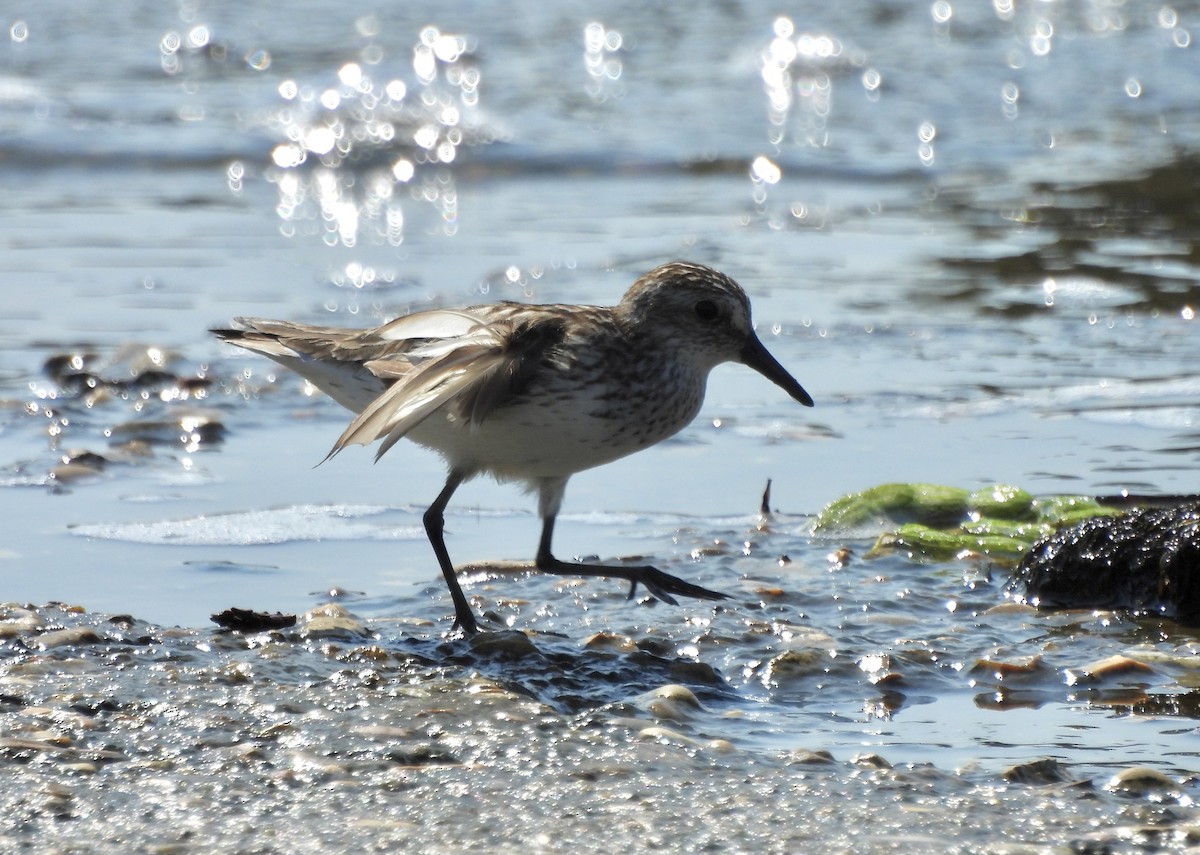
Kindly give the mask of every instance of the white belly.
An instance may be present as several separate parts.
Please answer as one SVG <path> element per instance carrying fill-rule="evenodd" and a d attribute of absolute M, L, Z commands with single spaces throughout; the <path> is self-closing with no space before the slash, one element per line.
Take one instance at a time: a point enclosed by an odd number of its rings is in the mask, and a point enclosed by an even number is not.
<path fill-rule="evenodd" d="M 438 411 L 407 434 L 411 439 L 442 454 L 452 466 L 473 471 L 486 472 L 502 479 L 525 480 L 546 477 L 562 477 L 618 459 L 670 437 L 692 421 L 701 406 L 704 388 L 703 378 L 689 378 L 689 382 L 677 382 L 650 392 L 640 387 L 627 388 L 616 394 L 604 384 L 583 396 L 572 383 L 559 390 L 546 383 L 513 403 L 493 411 L 479 425 L 471 426 L 454 414 L 452 405 Z"/>

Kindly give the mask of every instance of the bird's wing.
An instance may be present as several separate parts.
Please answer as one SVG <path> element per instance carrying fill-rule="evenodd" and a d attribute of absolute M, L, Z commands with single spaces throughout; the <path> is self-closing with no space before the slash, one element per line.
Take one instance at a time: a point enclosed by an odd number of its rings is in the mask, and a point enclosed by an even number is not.
<path fill-rule="evenodd" d="M 376 460 L 407 433 L 438 409 L 461 394 L 484 373 L 495 371 L 504 360 L 503 350 L 497 347 L 466 346 L 437 359 L 425 361 L 398 380 L 364 409 L 351 423 L 335 443 L 328 456 L 332 456 L 350 444 L 368 445 L 381 437 L 386 439 L 376 454 Z"/>
<path fill-rule="evenodd" d="M 465 334 L 450 340 L 435 340 L 409 351 L 404 355 L 425 357 L 415 364 L 407 361 L 395 382 L 367 406 L 346 429 L 331 449 L 329 457 L 351 444 L 367 445 L 380 438 L 385 439 L 376 455 L 377 460 L 401 438 L 442 406 L 455 402 L 457 414 L 468 428 L 478 426 L 487 415 L 523 390 L 534 376 L 547 349 L 563 339 L 563 323 L 557 316 L 546 314 L 514 322 L 506 321 L 484 325 L 475 317 L 474 326 Z M 367 363 L 367 368 L 379 376 L 388 376 L 388 359 Z"/>
<path fill-rule="evenodd" d="M 239 317 L 234 319 L 234 328 L 210 330 L 225 341 L 272 358 L 324 358 L 330 356 L 339 341 L 353 337 L 358 330 L 324 327 L 290 322 L 256 318 Z"/>
<path fill-rule="evenodd" d="M 401 341 L 417 339 L 454 339 L 467 334 L 487 324 L 489 319 L 478 314 L 459 310 L 435 309 L 419 312 L 398 318 L 372 331 L 372 337 L 388 341 Z"/>

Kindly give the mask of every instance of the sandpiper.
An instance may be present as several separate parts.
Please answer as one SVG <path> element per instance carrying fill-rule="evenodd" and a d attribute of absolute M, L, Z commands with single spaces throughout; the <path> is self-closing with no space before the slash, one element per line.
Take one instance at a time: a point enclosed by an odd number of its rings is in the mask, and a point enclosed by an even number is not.
<path fill-rule="evenodd" d="M 742 362 L 768 378 L 801 404 L 812 407 L 812 398 L 763 346 L 751 327 L 749 298 L 733 279 L 707 266 L 676 261 L 658 267 L 636 281 L 616 306 L 538 305 L 502 302 L 463 309 L 421 311 L 366 330 L 324 327 L 281 321 L 239 318 L 234 329 L 211 330 L 223 340 L 266 356 L 295 371 L 357 415 L 335 443 L 326 460 L 350 444 L 367 445 L 382 438 L 376 460 L 404 436 L 439 453 L 448 464 L 448 479 L 422 519 L 454 604 L 456 625 L 469 635 L 479 631 L 474 614 L 459 584 L 443 537 L 444 511 L 457 487 L 483 472 L 537 492 L 542 528 L 535 564 L 538 570 L 552 574 L 617 577 L 631 582 L 630 599 L 640 582 L 656 598 L 675 605 L 674 595 L 720 600 L 728 597 L 648 566 L 613 566 L 563 562 L 553 556 L 550 542 L 569 476 L 646 448 L 682 430 L 700 410 L 710 369 L 724 362 Z"/>

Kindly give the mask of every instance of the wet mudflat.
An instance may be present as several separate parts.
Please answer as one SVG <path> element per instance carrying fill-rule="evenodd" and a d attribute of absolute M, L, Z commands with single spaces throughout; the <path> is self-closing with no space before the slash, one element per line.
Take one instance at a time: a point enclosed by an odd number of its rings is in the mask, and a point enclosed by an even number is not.
<path fill-rule="evenodd" d="M 335 604 L 313 610 L 294 630 L 245 636 L 206 629 L 165 629 L 125 616 L 91 615 L 73 608 L 4 609 L 4 843 L 15 850 L 293 851 L 410 846 L 436 851 L 480 847 L 603 850 L 615 842 L 636 849 L 650 846 L 787 851 L 814 844 L 857 850 L 957 849 L 1180 849 L 1196 845 L 1195 640 L 1166 624 L 1091 613 L 1047 615 L 1012 606 L 990 607 L 991 585 L 942 570 L 916 571 L 899 565 L 819 567 L 769 582 L 754 578 L 776 561 L 711 556 L 702 565 L 704 582 L 733 565 L 745 576 L 728 608 L 669 613 L 661 606 L 628 604 L 601 584 L 499 577 L 470 587 L 492 621 L 522 624 L 527 633 L 500 629 L 470 640 L 446 640 L 426 615 L 364 617 L 372 608 Z M 937 615 L 929 600 L 940 597 L 944 618 L 917 623 L 910 614 Z M 787 534 L 763 537 L 764 551 L 791 540 Z"/>

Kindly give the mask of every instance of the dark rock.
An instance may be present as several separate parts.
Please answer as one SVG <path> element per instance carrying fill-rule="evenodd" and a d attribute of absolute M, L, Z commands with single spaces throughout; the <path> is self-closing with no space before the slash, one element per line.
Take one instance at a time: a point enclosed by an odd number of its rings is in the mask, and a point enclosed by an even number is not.
<path fill-rule="evenodd" d="M 295 615 L 287 615 L 277 612 L 272 614 L 237 608 L 231 608 L 217 614 L 212 615 L 211 619 L 221 627 L 242 632 L 258 632 L 285 628 L 295 626 L 297 619 Z"/>
<path fill-rule="evenodd" d="M 1056 760 L 1052 758 L 1038 760 L 1019 764 L 1006 768 L 1002 773 L 1003 779 L 1011 783 L 1032 784 L 1049 784 L 1063 782 L 1069 780 L 1069 776 L 1063 766 Z"/>
<path fill-rule="evenodd" d="M 1190 624 L 1200 624 L 1200 502 L 1162 508 L 1145 508 L 1117 517 L 1097 517 L 1063 529 L 1038 542 L 1021 561 L 1010 584 L 1041 607 L 1115 608 L 1164 614 Z"/>

